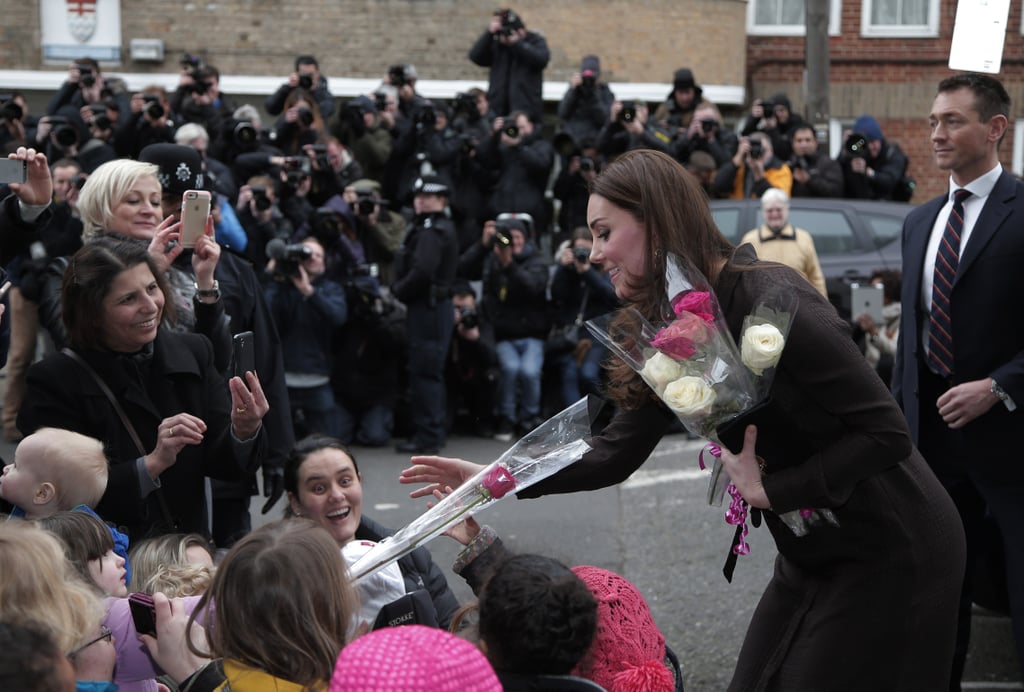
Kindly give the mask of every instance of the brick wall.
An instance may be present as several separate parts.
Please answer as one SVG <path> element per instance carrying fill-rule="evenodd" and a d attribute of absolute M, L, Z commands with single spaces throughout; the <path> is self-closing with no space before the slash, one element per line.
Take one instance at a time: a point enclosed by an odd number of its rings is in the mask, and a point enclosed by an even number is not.
<path fill-rule="evenodd" d="M 947 68 L 957 0 L 941 0 L 939 37 L 932 39 L 897 38 L 893 39 L 864 38 L 860 36 L 861 0 L 844 0 L 842 4 L 841 35 L 830 38 L 830 105 L 832 118 L 852 119 L 867 112 L 877 118 L 887 138 L 898 142 L 910 159 L 910 174 L 919 182 L 913 202 L 922 202 L 945 191 L 948 176 L 934 168 L 928 136 L 927 116 L 939 81 L 955 72 Z M 803 38 L 751 36 L 747 42 L 748 92 L 753 98 L 786 91 L 798 112 L 803 112 Z M 1024 39 L 1021 35 L 1021 3 L 1013 2 L 1010 11 L 1000 77 L 1012 98 L 1011 128 L 999 152 L 1005 167 L 1012 163 L 1014 119 L 1024 117 Z"/>

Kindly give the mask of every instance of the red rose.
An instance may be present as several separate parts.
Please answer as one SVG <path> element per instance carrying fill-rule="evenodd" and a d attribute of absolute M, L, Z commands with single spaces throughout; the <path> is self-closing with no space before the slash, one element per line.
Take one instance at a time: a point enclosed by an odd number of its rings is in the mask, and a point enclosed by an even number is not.
<path fill-rule="evenodd" d="M 695 314 L 708 323 L 712 323 L 714 320 L 712 303 L 710 293 L 705 291 L 692 291 L 681 295 L 673 302 L 673 309 L 677 317 L 682 317 L 684 313 L 690 313 Z"/>
<path fill-rule="evenodd" d="M 688 359 L 694 355 L 699 347 L 709 342 L 713 335 L 713 328 L 707 321 L 697 314 L 685 312 L 678 319 L 659 331 L 650 344 L 673 359 Z"/>
<path fill-rule="evenodd" d="M 515 489 L 516 485 L 516 481 L 507 468 L 499 464 L 496 465 L 487 472 L 482 482 L 482 488 L 494 499 L 499 499 L 509 492 Z"/>

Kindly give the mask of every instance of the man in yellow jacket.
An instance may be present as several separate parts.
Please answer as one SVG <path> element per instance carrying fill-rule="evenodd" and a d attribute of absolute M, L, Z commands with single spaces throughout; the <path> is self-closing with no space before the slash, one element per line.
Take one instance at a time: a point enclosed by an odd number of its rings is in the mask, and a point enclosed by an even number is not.
<path fill-rule="evenodd" d="M 761 227 L 747 232 L 743 237 L 741 243 L 751 243 L 760 259 L 782 263 L 794 269 L 805 277 L 821 294 L 827 298 L 825 278 L 821 269 L 812 237 L 806 230 L 793 227 L 788 221 L 789 211 L 789 196 L 782 189 L 770 188 L 761 196 L 761 206 L 765 221 Z"/>
<path fill-rule="evenodd" d="M 756 132 L 741 138 L 736 153 L 731 160 L 720 166 L 716 173 L 712 190 L 713 196 L 735 199 L 760 198 L 769 188 L 777 188 L 789 195 L 792 189 L 793 177 L 789 165 L 774 156 L 771 140 L 765 132 Z"/>

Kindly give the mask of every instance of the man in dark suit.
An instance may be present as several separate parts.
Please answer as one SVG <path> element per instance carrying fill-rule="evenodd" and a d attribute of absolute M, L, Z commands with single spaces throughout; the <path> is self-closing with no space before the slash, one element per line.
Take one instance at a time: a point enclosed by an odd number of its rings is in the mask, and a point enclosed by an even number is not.
<path fill-rule="evenodd" d="M 987 75 L 963 74 L 941 81 L 930 116 L 932 152 L 939 168 L 950 172 L 950 193 L 920 206 L 907 217 L 903 231 L 902 317 L 894 376 L 894 395 L 901 404 L 916 443 L 956 503 L 964 523 L 968 544 L 968 566 L 978 555 L 983 537 L 981 529 L 987 512 L 1002 531 L 1013 626 L 1019 658 L 1024 663 L 1024 467 L 1018 442 L 1024 419 L 1016 404 L 1024 404 L 1024 324 L 1008 308 L 1024 295 L 1024 275 L 1019 268 L 1024 254 L 1024 185 L 1001 166 L 997 148 L 1007 129 L 1010 99 L 1001 82 Z M 963 591 L 950 689 L 958 690 L 969 638 L 972 583 L 969 567 Z"/>

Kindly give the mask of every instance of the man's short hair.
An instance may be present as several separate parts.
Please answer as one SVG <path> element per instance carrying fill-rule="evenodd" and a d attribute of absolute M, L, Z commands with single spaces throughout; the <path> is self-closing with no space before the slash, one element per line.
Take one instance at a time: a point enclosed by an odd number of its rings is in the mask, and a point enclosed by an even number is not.
<path fill-rule="evenodd" d="M 306 55 L 301 55 L 296 58 L 294 66 L 296 71 L 303 65 L 311 65 L 319 70 L 318 60 L 312 55 Z"/>
<path fill-rule="evenodd" d="M 1011 99 L 1003 84 L 997 79 L 989 75 L 974 73 L 964 73 L 949 77 L 941 81 L 938 87 L 938 93 L 954 91 L 964 88 L 968 89 L 973 93 L 975 100 L 975 107 L 982 121 L 986 122 L 996 115 L 1002 115 L 1009 118 Z"/>

